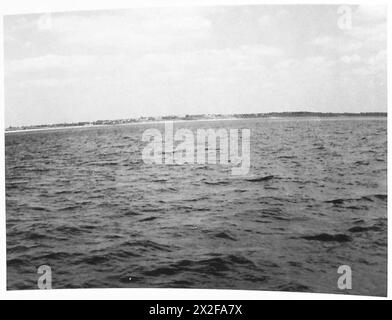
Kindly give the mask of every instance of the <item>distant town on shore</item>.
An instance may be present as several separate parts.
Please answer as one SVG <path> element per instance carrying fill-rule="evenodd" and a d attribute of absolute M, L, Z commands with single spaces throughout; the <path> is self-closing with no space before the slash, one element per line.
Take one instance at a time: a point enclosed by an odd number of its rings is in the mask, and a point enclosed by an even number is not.
<path fill-rule="evenodd" d="M 95 126 L 110 125 L 116 125 L 138 123 L 143 123 L 165 121 L 188 121 L 200 120 L 239 119 L 262 118 L 274 118 L 279 117 L 283 118 L 288 117 L 314 117 L 318 118 L 339 117 L 387 117 L 387 112 L 370 112 L 350 113 L 310 112 L 300 111 L 298 112 L 280 112 L 260 113 L 238 114 L 206 114 L 177 116 L 173 115 L 154 117 L 145 117 L 111 120 L 99 120 L 88 122 L 88 121 L 69 123 L 43 124 L 41 125 L 15 126 L 10 126 L 4 130 L 9 131 L 41 129 L 51 128 Z"/>

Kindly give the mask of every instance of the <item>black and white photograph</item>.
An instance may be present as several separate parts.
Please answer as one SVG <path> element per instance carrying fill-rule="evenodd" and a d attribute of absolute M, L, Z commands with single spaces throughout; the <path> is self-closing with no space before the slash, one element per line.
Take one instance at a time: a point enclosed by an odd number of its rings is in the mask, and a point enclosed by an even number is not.
<path fill-rule="evenodd" d="M 229 4 L 225 5 L 163 6 L 10 14 L 3 17 L 5 230 L 6 234 L 6 290 L 146 288 L 219 289 L 319 293 L 387 297 L 387 7 L 382 5 L 304 5 Z"/>

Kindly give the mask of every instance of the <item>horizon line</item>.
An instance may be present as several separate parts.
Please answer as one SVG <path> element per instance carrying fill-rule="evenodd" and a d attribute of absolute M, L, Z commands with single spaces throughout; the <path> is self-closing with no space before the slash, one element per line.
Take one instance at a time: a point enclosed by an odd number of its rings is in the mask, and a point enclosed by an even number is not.
<path fill-rule="evenodd" d="M 266 116 L 277 115 L 275 116 L 283 115 L 296 117 L 309 115 L 320 116 L 373 116 L 387 116 L 387 111 L 377 111 L 355 112 L 329 112 L 307 111 L 276 111 L 271 112 L 238 113 L 225 114 L 219 113 L 190 114 L 182 115 L 143 116 L 127 118 L 107 119 L 85 120 L 70 122 L 64 122 L 40 124 L 12 125 L 9 125 L 4 129 L 7 130 L 22 128 L 46 127 L 65 126 L 81 126 L 90 124 L 93 125 L 99 125 L 122 124 L 145 121 L 153 121 L 188 120 L 207 119 L 205 120 L 219 118 L 223 119 L 233 117 L 238 119 L 245 118 L 256 118 Z"/>

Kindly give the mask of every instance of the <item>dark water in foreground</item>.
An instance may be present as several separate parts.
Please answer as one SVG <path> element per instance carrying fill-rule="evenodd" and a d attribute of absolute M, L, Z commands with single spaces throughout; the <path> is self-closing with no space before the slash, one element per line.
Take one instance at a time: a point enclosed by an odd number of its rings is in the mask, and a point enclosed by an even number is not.
<path fill-rule="evenodd" d="M 353 273 L 353 294 L 385 295 L 387 264 L 387 123 L 385 119 L 325 119 L 321 121 L 306 119 L 253 120 L 179 123 L 174 128 L 251 128 L 251 170 L 247 176 L 232 177 L 230 167 L 218 165 L 147 165 L 141 160 L 142 134 L 145 129 L 153 127 L 164 130 L 162 124 L 137 125 L 6 134 L 7 289 L 37 288 L 37 267 L 44 264 L 51 266 L 53 274 L 53 288 L 136 287 L 224 288 L 342 293 L 337 287 L 339 265 L 350 265 Z"/>

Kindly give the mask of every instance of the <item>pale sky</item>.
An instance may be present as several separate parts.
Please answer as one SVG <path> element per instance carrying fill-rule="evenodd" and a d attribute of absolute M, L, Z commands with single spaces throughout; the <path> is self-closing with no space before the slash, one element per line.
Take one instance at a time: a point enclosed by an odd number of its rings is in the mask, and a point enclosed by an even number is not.
<path fill-rule="evenodd" d="M 384 7 L 364 7 L 352 6 L 351 28 L 340 28 L 338 6 L 235 6 L 159 8 L 8 16 L 4 17 L 5 79 L 5 126 L 11 126 L 128 118 L 144 116 L 176 115 L 210 113 L 244 113 L 299 110 L 327 112 L 367 112 L 387 110 L 386 58 L 386 12 Z"/>

